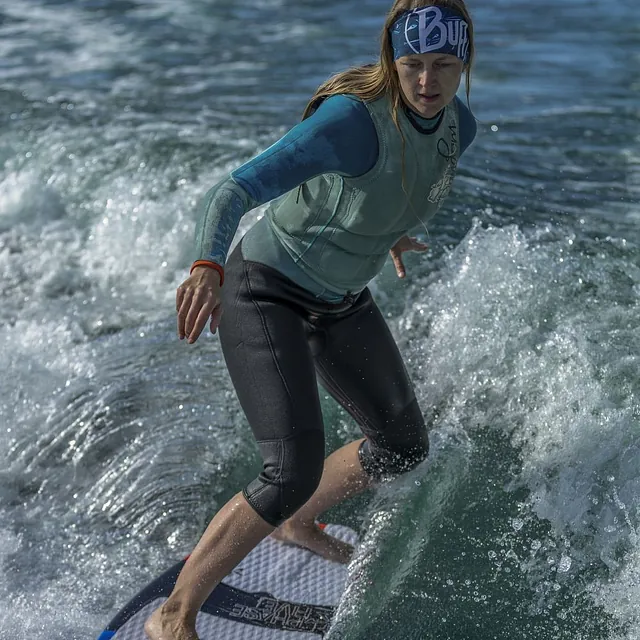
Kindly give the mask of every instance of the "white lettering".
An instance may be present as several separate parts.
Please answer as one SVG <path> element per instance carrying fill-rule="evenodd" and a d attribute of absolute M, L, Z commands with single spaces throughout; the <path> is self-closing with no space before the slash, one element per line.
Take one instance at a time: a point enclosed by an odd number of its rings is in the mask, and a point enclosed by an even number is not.
<path fill-rule="evenodd" d="M 447 27 L 442 21 L 442 13 L 439 8 L 432 6 L 420 12 L 419 17 L 419 36 L 420 52 L 425 53 L 439 49 L 447 40 Z M 435 29 L 439 29 L 439 35 L 438 40 L 428 45 L 429 38 Z M 427 14 L 433 14 L 433 18 L 427 25 Z"/>
<path fill-rule="evenodd" d="M 459 44 L 460 30 L 460 21 L 451 21 L 447 23 L 448 33 L 448 40 L 449 44 L 454 46 Z"/>
<path fill-rule="evenodd" d="M 469 45 L 468 32 L 468 25 L 464 20 L 454 19 L 444 23 L 442 11 L 437 6 L 432 6 L 416 11 L 407 17 L 405 24 L 405 40 L 411 49 L 417 54 L 439 51 L 448 45 L 452 48 L 456 48 L 456 55 L 462 59 L 466 59 Z M 418 47 L 414 46 L 415 40 L 409 37 L 409 31 L 412 26 L 411 17 L 416 14 L 419 16 L 418 25 Z"/>
<path fill-rule="evenodd" d="M 463 60 L 467 60 L 469 45 L 468 24 L 464 21 L 460 21 L 460 33 L 458 42 L 456 43 L 458 46 L 457 56 Z"/>

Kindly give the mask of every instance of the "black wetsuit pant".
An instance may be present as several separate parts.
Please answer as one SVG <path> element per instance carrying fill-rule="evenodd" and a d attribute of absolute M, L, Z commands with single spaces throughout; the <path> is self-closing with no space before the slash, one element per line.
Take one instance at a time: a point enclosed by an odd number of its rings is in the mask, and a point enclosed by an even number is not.
<path fill-rule="evenodd" d="M 321 479 L 324 459 L 324 430 L 317 385 L 317 379 L 358 423 L 366 439 L 359 451 L 360 461 L 367 473 L 375 479 L 399 474 L 416 466 L 428 453 L 427 430 L 403 361 L 390 331 L 367 288 L 356 299 L 333 304 L 323 301 L 276 270 L 257 262 L 244 260 L 239 244 L 226 263 L 223 293 L 223 314 L 219 330 L 224 357 L 239 400 L 254 434 L 264 462 L 261 474 L 243 490 L 244 496 L 259 515 L 275 527 L 294 514 L 312 495 Z"/>

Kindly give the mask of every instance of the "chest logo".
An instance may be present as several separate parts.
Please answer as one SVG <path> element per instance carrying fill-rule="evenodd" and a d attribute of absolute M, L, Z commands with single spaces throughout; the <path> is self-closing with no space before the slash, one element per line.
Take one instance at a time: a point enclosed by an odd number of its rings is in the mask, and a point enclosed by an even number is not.
<path fill-rule="evenodd" d="M 438 154 L 446 160 L 446 165 L 442 177 L 432 186 L 428 197 L 428 201 L 435 204 L 440 207 L 451 189 L 452 183 L 456 173 L 457 167 L 458 143 L 458 135 L 455 120 L 452 119 L 447 127 L 449 136 L 439 138 L 437 146 Z"/>

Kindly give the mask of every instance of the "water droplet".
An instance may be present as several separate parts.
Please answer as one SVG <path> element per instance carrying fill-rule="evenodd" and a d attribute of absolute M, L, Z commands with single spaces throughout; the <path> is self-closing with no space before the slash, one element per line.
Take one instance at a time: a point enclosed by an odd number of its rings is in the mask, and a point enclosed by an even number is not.
<path fill-rule="evenodd" d="M 564 555 L 560 558 L 560 562 L 558 565 L 558 571 L 565 573 L 571 569 L 571 558 L 568 556 L 564 556 Z"/>

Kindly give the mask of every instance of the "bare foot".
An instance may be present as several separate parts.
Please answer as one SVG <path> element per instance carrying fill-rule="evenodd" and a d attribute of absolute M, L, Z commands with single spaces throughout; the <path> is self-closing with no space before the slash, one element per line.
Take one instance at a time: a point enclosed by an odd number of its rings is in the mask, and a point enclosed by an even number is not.
<path fill-rule="evenodd" d="M 155 610 L 145 623 L 144 630 L 147 637 L 151 640 L 199 640 L 194 625 L 190 625 L 185 621 L 174 614 L 166 612 L 164 605 Z"/>
<path fill-rule="evenodd" d="M 270 535 L 276 540 L 305 548 L 331 561 L 347 564 L 350 560 L 354 550 L 353 546 L 327 534 L 315 523 L 310 526 L 296 521 L 292 518 L 286 521 Z"/>

